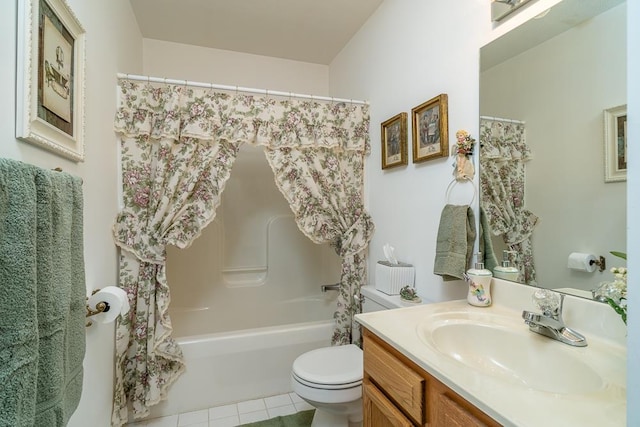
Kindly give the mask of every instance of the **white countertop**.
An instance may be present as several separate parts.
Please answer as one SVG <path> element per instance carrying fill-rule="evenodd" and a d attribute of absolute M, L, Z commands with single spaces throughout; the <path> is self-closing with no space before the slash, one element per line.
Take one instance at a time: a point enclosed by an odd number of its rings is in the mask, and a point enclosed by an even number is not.
<path fill-rule="evenodd" d="M 531 427 L 604 426 L 626 426 L 626 363 L 611 363 L 610 360 L 626 361 L 626 348 L 618 342 L 597 335 L 586 324 L 582 330 L 578 324 L 566 324 L 586 336 L 588 341 L 588 347 L 573 347 L 529 331 L 521 316 L 522 311 L 496 304 L 486 308 L 470 306 L 465 299 L 362 314 L 355 316 L 358 322 L 387 342 L 418 365 L 505 426 Z M 442 353 L 419 337 L 417 332 L 424 320 L 431 316 L 454 312 L 472 317 L 480 315 L 498 316 L 521 323 L 522 334 L 529 334 L 541 347 L 554 346 L 552 350 L 595 363 L 604 381 L 599 389 L 586 393 L 563 394 L 537 390 L 518 383 L 478 371 Z M 570 304 L 573 310 L 578 306 L 584 311 L 592 307 L 602 310 L 591 301 L 585 301 L 585 305 L 578 301 Z"/>

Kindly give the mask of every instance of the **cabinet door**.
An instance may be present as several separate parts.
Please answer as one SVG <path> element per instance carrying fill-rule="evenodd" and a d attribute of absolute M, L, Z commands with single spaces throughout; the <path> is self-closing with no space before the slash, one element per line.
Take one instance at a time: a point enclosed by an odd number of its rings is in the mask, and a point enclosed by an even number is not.
<path fill-rule="evenodd" d="M 413 425 L 409 419 L 404 416 L 402 412 L 393 405 L 382 393 L 375 385 L 367 382 L 363 384 L 363 398 L 364 422 L 363 427 L 412 427 Z"/>
<path fill-rule="evenodd" d="M 424 401 L 425 379 L 415 371 L 387 350 L 374 339 L 368 339 L 365 335 L 364 348 L 364 369 L 366 376 L 370 378 L 400 408 L 419 425 L 424 424 Z"/>

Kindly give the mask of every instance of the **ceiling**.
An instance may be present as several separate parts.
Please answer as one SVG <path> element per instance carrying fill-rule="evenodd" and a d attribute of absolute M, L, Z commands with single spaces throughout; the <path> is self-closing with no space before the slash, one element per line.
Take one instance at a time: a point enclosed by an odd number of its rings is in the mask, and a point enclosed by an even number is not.
<path fill-rule="evenodd" d="M 206 47 L 328 65 L 384 0 L 149 0 L 130 0 L 143 38 L 147 38 Z"/>

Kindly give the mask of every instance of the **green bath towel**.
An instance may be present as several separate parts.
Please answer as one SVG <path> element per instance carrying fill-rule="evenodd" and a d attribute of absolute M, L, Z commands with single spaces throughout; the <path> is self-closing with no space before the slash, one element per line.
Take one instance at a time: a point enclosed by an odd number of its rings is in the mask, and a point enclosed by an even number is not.
<path fill-rule="evenodd" d="M 463 279 L 463 274 L 467 269 L 472 256 L 474 243 L 476 235 L 475 219 L 473 211 L 468 205 L 459 206 L 447 204 L 442 211 L 439 225 L 434 266 L 434 274 L 441 275 L 445 281 Z"/>
<path fill-rule="evenodd" d="M 0 385 L 0 427 L 64 427 L 79 403 L 83 376 L 82 365 L 85 349 L 85 286 L 83 250 L 83 200 L 80 180 L 65 173 L 45 170 L 13 160 L 0 159 Z"/>

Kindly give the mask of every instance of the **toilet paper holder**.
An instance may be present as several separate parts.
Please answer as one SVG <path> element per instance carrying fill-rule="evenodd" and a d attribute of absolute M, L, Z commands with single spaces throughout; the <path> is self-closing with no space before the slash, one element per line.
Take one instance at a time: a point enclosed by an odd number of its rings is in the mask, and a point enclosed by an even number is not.
<path fill-rule="evenodd" d="M 85 299 L 86 308 L 86 315 L 87 321 L 86 326 L 91 326 L 93 322 L 102 323 L 110 323 L 116 321 L 119 317 L 123 317 L 130 311 L 130 304 L 128 300 L 128 296 L 125 290 L 116 286 L 106 286 L 101 289 L 93 290 L 90 296 Z"/>
<path fill-rule="evenodd" d="M 88 302 L 90 297 L 86 297 L 86 310 L 87 312 L 85 318 L 89 318 L 89 317 L 105 312 L 109 312 L 110 306 L 106 301 L 102 301 L 98 302 L 95 306 L 95 311 L 90 307 Z M 89 327 L 93 325 L 94 322 L 90 319 L 86 322 L 85 327 Z M 92 296 L 101 290 L 99 289 L 94 289 L 91 294 Z"/>
<path fill-rule="evenodd" d="M 96 315 L 100 313 L 109 311 L 110 307 L 108 303 L 104 301 L 98 302 L 95 306 L 95 310 L 91 309 L 88 303 L 89 297 L 86 297 L 86 317 L 90 317 Z M 94 290 L 93 290 L 91 295 L 93 295 L 99 291 L 100 291 L 100 289 L 96 289 Z"/>
<path fill-rule="evenodd" d="M 591 265 L 595 264 L 595 265 L 599 267 L 599 271 L 602 272 L 606 269 L 606 261 L 604 257 L 605 256 L 598 256 L 600 257 L 596 260 L 590 260 L 589 263 Z"/>

